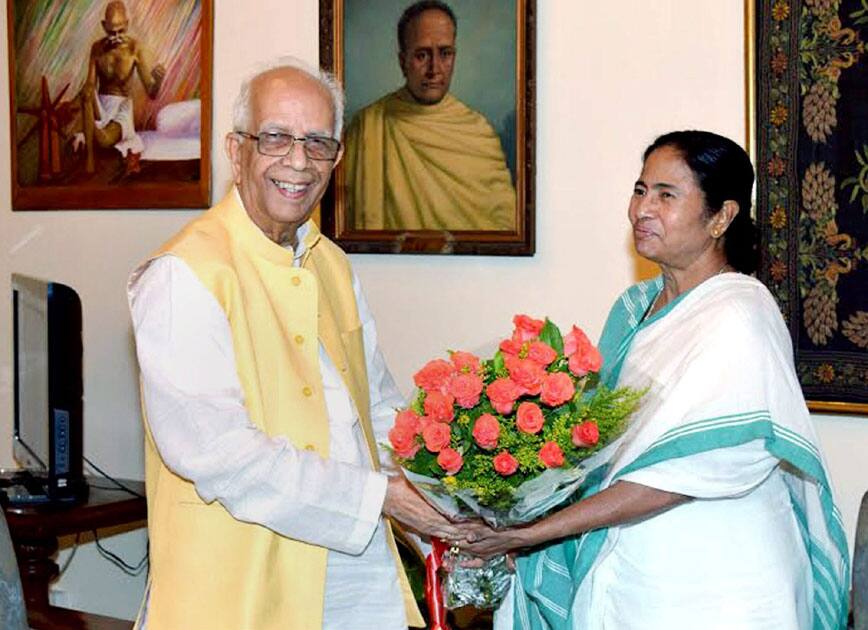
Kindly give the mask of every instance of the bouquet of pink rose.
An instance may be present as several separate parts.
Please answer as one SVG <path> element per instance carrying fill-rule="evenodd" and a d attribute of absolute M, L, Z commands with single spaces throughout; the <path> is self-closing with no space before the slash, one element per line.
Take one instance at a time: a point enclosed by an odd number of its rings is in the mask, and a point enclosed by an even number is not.
<path fill-rule="evenodd" d="M 626 388 L 610 390 L 598 382 L 603 358 L 581 329 L 575 326 L 564 336 L 551 321 L 516 315 L 513 336 L 501 342 L 493 358 L 484 361 L 467 352 L 450 351 L 450 360 L 434 359 L 413 376 L 418 391 L 410 407 L 399 411 L 389 435 L 391 446 L 408 479 L 438 509 L 449 517 L 480 517 L 496 528 L 533 521 L 572 496 L 593 469 L 605 462 L 643 393 Z M 471 604 L 479 608 L 495 607 L 510 584 L 502 558 L 479 569 L 458 569 L 450 574 L 445 588 L 448 608 Z"/>

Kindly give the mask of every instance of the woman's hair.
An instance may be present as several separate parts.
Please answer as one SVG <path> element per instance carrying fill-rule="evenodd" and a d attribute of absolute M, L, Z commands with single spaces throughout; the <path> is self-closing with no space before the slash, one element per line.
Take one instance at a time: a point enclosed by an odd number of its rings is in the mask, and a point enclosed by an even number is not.
<path fill-rule="evenodd" d="M 719 211 L 726 200 L 733 200 L 739 205 L 739 211 L 729 226 L 724 237 L 724 250 L 728 263 L 742 273 L 753 273 L 758 265 L 757 231 L 750 215 L 752 189 L 754 181 L 754 172 L 747 153 L 737 144 L 728 138 L 706 131 L 687 130 L 672 132 L 660 136 L 644 151 L 643 160 L 647 160 L 651 153 L 662 147 L 671 147 L 679 153 L 693 173 L 705 198 L 706 211 L 710 217 Z"/>

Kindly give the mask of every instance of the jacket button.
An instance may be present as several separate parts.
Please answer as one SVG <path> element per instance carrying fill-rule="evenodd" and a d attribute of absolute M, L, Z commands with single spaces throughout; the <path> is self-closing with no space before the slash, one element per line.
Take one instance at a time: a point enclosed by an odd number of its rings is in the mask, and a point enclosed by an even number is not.
<path fill-rule="evenodd" d="M 301 344 L 304 342 L 304 337 L 301 335 L 296 335 L 294 338 L 295 342 L 300 345 Z"/>
<path fill-rule="evenodd" d="M 296 276 L 292 277 L 291 282 L 294 286 L 299 286 L 301 283 L 301 279 L 299 276 Z"/>
<path fill-rule="evenodd" d="M 305 386 L 302 390 L 303 395 L 307 397 L 308 397 L 312 396 L 313 392 L 312 388 L 308 387 L 310 386 Z"/>
<path fill-rule="evenodd" d="M 315 448 L 313 444 L 308 444 L 304 446 L 304 450 L 309 451 L 315 451 Z"/>

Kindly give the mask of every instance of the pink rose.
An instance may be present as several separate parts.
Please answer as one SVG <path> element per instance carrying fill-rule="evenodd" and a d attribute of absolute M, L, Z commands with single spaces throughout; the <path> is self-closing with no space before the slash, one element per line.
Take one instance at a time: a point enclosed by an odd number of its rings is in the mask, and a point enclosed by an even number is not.
<path fill-rule="evenodd" d="M 544 367 L 546 367 L 552 363 L 557 357 L 557 352 L 549 345 L 540 341 L 535 341 L 530 343 L 528 347 L 527 358 Z"/>
<path fill-rule="evenodd" d="M 564 346 L 564 355 L 569 356 L 575 353 L 580 348 L 592 345 L 586 334 L 581 329 L 574 325 L 569 333 L 563 338 Z"/>
<path fill-rule="evenodd" d="M 518 461 L 508 451 L 504 451 L 493 457 L 493 465 L 496 472 L 504 476 L 508 476 L 514 473 L 518 468 Z"/>
<path fill-rule="evenodd" d="M 494 449 L 497 445 L 500 433 L 500 425 L 496 418 L 492 415 L 487 413 L 481 415 L 476 421 L 472 432 L 475 442 L 482 448 L 486 450 Z"/>
<path fill-rule="evenodd" d="M 426 449 L 432 452 L 439 452 L 450 444 L 451 436 L 451 432 L 450 425 L 437 422 L 432 422 L 423 429 L 422 434 Z"/>
<path fill-rule="evenodd" d="M 538 337 L 546 323 L 542 320 L 534 319 L 526 315 L 518 314 L 513 319 L 515 329 L 513 337 L 518 337 L 521 342 L 529 341 Z"/>
<path fill-rule="evenodd" d="M 575 393 L 575 387 L 572 378 L 567 374 L 560 371 L 555 373 L 547 374 L 543 382 L 540 397 L 542 403 L 551 407 L 556 407 L 569 401 Z"/>
<path fill-rule="evenodd" d="M 530 434 L 536 434 L 542 429 L 544 422 L 544 417 L 541 409 L 535 403 L 529 402 L 524 402 L 519 405 L 516 416 L 516 427 L 523 432 Z"/>
<path fill-rule="evenodd" d="M 407 429 L 412 431 L 415 436 L 420 433 L 423 425 L 420 417 L 416 412 L 411 409 L 407 409 L 397 412 L 394 426 L 397 428 Z"/>
<path fill-rule="evenodd" d="M 413 377 L 415 385 L 426 392 L 437 391 L 445 392 L 449 382 L 455 371 L 454 365 L 442 359 L 437 359 L 429 362 L 420 370 Z"/>
<path fill-rule="evenodd" d="M 438 391 L 431 391 L 426 394 L 424 402 L 424 409 L 427 416 L 434 421 L 450 423 L 454 417 L 454 397 L 450 394 L 445 394 Z"/>
<path fill-rule="evenodd" d="M 467 409 L 474 407 L 478 402 L 484 386 L 482 378 L 477 373 L 459 373 L 451 382 L 449 388 L 449 393 L 454 396 L 455 400 L 460 407 Z"/>
<path fill-rule="evenodd" d="M 591 344 L 585 348 L 579 350 L 569 357 L 568 367 L 571 373 L 580 377 L 585 375 L 590 372 L 598 372 L 602 365 L 602 357 L 598 349 Z"/>
<path fill-rule="evenodd" d="M 508 355 L 518 356 L 521 352 L 523 348 L 523 342 L 514 335 L 512 338 L 503 340 L 499 345 L 499 348 L 503 354 Z"/>
<path fill-rule="evenodd" d="M 507 414 L 512 411 L 514 403 L 522 395 L 522 389 L 514 382 L 508 378 L 498 378 L 487 386 L 486 393 L 493 407 L 498 413 Z"/>
<path fill-rule="evenodd" d="M 532 395 L 538 395 L 542 386 L 542 382 L 546 375 L 545 369 L 537 363 L 529 359 L 521 359 L 507 355 L 505 358 L 505 363 L 511 379 L 522 388 L 523 392 Z"/>
<path fill-rule="evenodd" d="M 554 468 L 562 466 L 564 462 L 564 455 L 559 445 L 553 441 L 548 441 L 541 449 L 539 453 L 539 457 L 542 463 L 548 468 Z"/>
<path fill-rule="evenodd" d="M 418 452 L 420 445 L 416 438 L 417 434 L 411 429 L 405 426 L 396 426 L 389 431 L 388 436 L 389 440 L 392 445 L 397 456 L 406 459 L 412 458 Z"/>
<path fill-rule="evenodd" d="M 564 354 L 569 357 L 568 365 L 570 372 L 577 376 L 583 376 L 590 372 L 598 372 L 602 365 L 602 357 L 597 348 L 593 345 L 585 334 L 580 328 L 573 326 L 571 331 L 564 338 Z"/>
<path fill-rule="evenodd" d="M 589 420 L 573 427 L 571 434 L 571 438 L 574 445 L 580 448 L 591 447 L 597 444 L 599 440 L 599 429 L 597 424 L 594 420 Z"/>
<path fill-rule="evenodd" d="M 463 467 L 463 458 L 458 452 L 450 447 L 446 447 L 439 451 L 437 458 L 437 463 L 444 469 L 447 474 L 452 475 L 456 474 Z"/>
<path fill-rule="evenodd" d="M 451 360 L 453 365 L 458 372 L 477 374 L 480 369 L 480 361 L 478 357 L 470 353 L 462 351 L 456 351 L 451 353 Z"/>

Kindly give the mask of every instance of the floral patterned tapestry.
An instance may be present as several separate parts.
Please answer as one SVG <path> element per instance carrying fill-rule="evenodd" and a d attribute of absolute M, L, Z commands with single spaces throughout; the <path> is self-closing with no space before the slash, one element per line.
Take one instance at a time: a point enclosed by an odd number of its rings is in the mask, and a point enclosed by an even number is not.
<path fill-rule="evenodd" d="M 757 218 L 761 233 L 762 260 L 759 275 L 777 299 L 793 337 L 798 376 L 808 400 L 856 403 L 860 411 L 868 401 L 868 59 L 868 0 L 756 0 Z"/>

